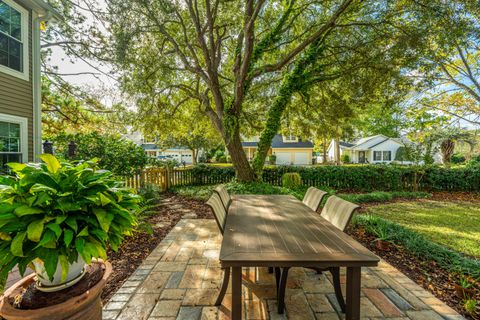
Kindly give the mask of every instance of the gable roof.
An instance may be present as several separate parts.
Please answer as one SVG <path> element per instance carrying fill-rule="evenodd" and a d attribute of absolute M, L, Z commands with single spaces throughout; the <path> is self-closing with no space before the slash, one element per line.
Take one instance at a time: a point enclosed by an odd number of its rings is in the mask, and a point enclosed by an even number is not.
<path fill-rule="evenodd" d="M 298 142 L 284 142 L 283 139 L 282 135 L 278 134 L 277 135 L 276 134 L 272 140 L 271 148 L 313 148 L 313 144 L 311 141 L 307 140 L 303 140 L 299 139 Z M 245 147 L 256 147 L 258 146 L 258 142 L 245 141 L 246 142 L 242 142 L 242 146 Z"/>
<path fill-rule="evenodd" d="M 359 139 L 355 142 L 353 143 L 349 143 L 341 141 L 340 144 L 341 147 L 349 149 L 357 149 L 361 146 L 366 144 L 369 142 L 373 142 L 373 140 L 380 138 L 379 141 L 373 144 L 368 146 L 369 145 L 362 147 L 365 149 L 370 149 L 381 144 L 382 144 L 387 141 L 392 141 L 398 144 L 404 145 L 403 144 L 403 143 L 396 138 L 391 138 L 384 135 L 378 134 L 380 135 L 376 135 Z"/>

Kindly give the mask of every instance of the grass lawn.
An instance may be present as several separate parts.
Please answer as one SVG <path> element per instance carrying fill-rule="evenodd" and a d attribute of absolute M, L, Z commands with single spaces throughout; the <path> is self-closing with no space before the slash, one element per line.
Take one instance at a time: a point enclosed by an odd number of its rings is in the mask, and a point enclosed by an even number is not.
<path fill-rule="evenodd" d="M 425 200 L 413 202 L 400 202 L 369 207 L 368 212 L 397 223 L 404 227 L 423 235 L 432 241 L 450 248 L 461 253 L 480 258 L 480 204 L 476 203 L 462 202 L 444 202 L 438 201 Z"/>

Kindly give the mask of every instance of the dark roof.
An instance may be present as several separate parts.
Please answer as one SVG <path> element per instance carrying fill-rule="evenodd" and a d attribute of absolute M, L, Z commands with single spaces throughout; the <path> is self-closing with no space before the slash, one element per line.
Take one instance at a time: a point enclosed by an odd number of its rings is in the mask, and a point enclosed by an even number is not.
<path fill-rule="evenodd" d="M 341 141 L 339 142 L 340 146 L 341 146 L 349 148 L 355 145 L 355 144 L 350 143 Z"/>
<path fill-rule="evenodd" d="M 142 144 L 141 147 L 145 150 L 153 150 L 158 149 L 157 145 L 153 143 L 148 143 L 150 144 Z"/>
<path fill-rule="evenodd" d="M 303 141 L 300 138 L 298 142 L 284 142 L 283 139 L 282 135 L 278 134 L 272 139 L 272 143 L 271 147 L 274 148 L 313 148 L 313 144 L 312 142 L 307 140 Z M 242 146 L 245 147 L 257 147 L 258 143 L 259 142 L 250 142 L 246 141 L 248 142 L 242 142 Z"/>
<path fill-rule="evenodd" d="M 370 149 L 385 142 L 386 141 L 391 139 L 389 138 L 387 138 L 369 147 L 368 148 Z"/>

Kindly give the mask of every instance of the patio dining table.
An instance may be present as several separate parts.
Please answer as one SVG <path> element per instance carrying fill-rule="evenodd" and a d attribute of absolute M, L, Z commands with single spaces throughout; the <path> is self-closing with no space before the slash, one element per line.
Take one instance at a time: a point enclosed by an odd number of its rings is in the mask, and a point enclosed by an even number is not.
<path fill-rule="evenodd" d="M 361 266 L 378 266 L 379 258 L 352 238 L 336 227 L 293 196 L 285 195 L 243 195 L 234 197 L 228 212 L 220 254 L 220 261 L 223 267 L 232 269 L 232 320 L 242 320 L 242 267 L 310 267 L 314 268 L 347 267 L 346 287 L 346 319 L 351 320 L 360 319 Z"/>

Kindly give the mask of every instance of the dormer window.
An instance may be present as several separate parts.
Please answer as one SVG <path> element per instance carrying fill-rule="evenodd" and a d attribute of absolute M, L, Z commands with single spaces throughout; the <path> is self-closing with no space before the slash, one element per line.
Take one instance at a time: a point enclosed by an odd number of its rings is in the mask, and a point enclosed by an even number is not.
<path fill-rule="evenodd" d="M 0 0 L 0 72 L 2 72 L 27 80 L 29 79 L 28 68 L 28 11 L 11 0 Z"/>
<path fill-rule="evenodd" d="M 298 137 L 291 135 L 287 136 L 283 136 L 283 141 L 286 143 L 294 143 L 298 142 Z"/>

